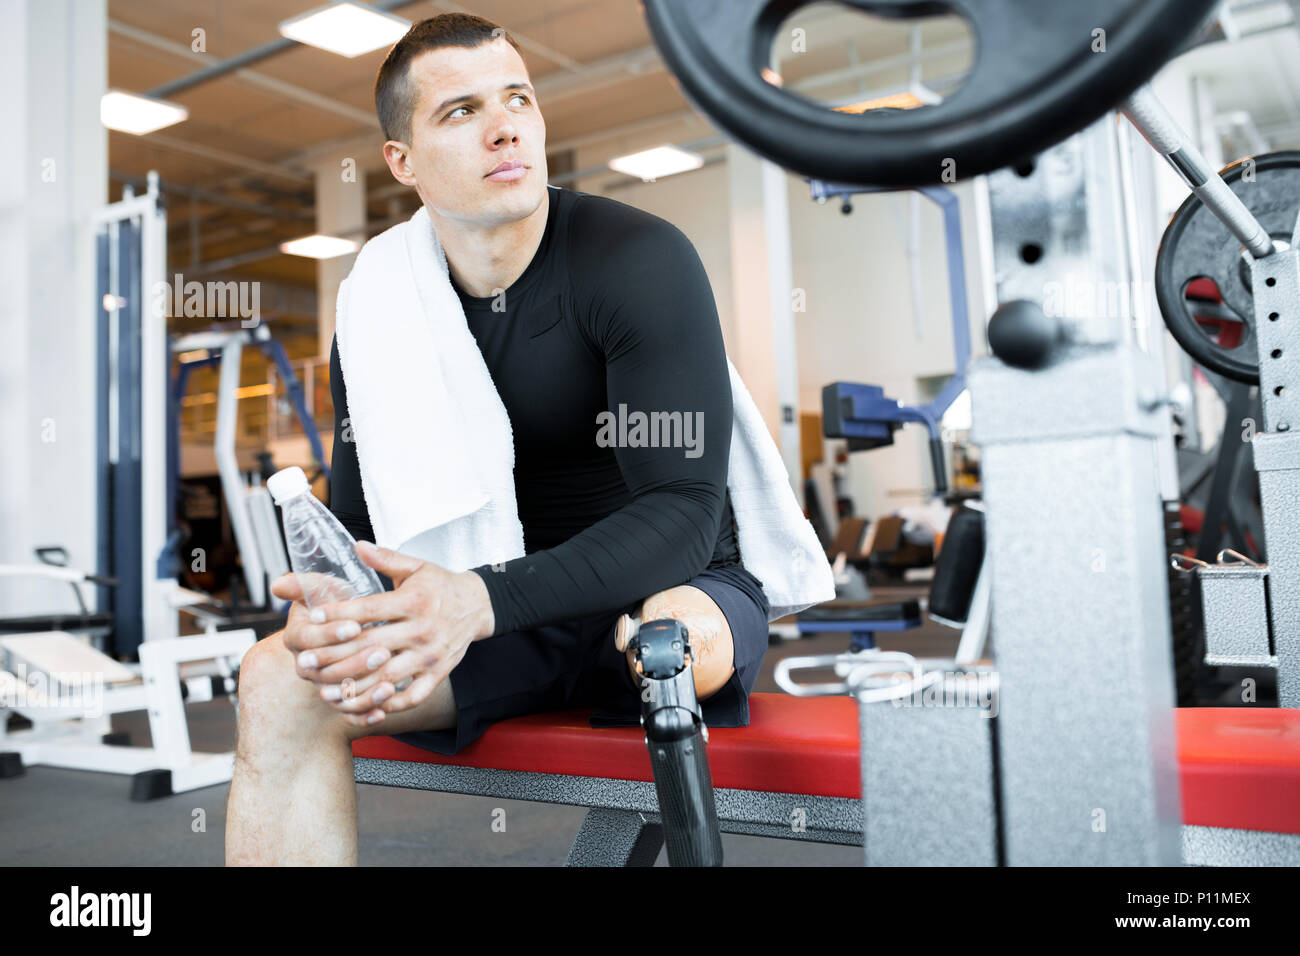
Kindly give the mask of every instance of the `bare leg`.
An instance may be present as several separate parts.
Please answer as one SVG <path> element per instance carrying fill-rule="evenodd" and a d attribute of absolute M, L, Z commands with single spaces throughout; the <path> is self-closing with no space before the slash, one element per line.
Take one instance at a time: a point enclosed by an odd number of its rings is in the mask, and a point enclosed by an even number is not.
<path fill-rule="evenodd" d="M 718 605 L 701 589 L 688 585 L 683 585 L 656 593 L 644 601 L 639 615 L 642 621 L 662 619 L 677 619 L 686 626 L 693 655 L 692 669 L 697 699 L 704 700 L 721 690 L 734 673 L 734 641 L 728 622 Z M 616 648 L 625 652 L 631 674 L 639 683 L 640 673 L 632 652 L 627 649 L 630 619 L 625 615 L 619 622 L 615 634 Z"/>
<path fill-rule="evenodd" d="M 234 773 L 228 798 L 225 847 L 227 865 L 355 865 L 357 857 L 357 808 L 351 741 L 362 736 L 454 727 L 457 712 L 449 680 L 441 683 L 422 704 L 410 710 L 389 715 L 376 725 L 355 728 L 318 696 L 318 685 L 298 677 L 291 652 L 284 645 L 280 631 L 253 646 L 240 663 L 238 735 Z"/>

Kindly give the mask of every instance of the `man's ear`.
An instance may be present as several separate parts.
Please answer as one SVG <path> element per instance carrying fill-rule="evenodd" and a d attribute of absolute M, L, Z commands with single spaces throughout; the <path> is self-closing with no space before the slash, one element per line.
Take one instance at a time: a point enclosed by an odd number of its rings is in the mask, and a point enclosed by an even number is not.
<path fill-rule="evenodd" d="M 383 149 L 385 160 L 394 178 L 403 185 L 412 186 L 416 185 L 416 180 L 411 169 L 409 161 L 410 146 L 404 143 L 390 140 L 385 143 Z"/>

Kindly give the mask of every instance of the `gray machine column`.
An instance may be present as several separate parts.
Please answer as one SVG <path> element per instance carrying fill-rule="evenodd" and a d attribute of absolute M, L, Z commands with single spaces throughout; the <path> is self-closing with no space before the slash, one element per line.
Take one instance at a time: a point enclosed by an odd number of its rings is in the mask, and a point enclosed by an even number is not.
<path fill-rule="evenodd" d="M 1281 707 L 1300 708 L 1300 520 L 1296 519 L 1300 503 L 1300 334 L 1296 327 L 1300 320 L 1300 252 L 1295 245 L 1300 233 L 1298 224 L 1289 250 L 1279 251 L 1264 259 L 1250 259 L 1256 311 L 1255 322 L 1260 354 L 1260 395 L 1262 400 L 1265 431 L 1256 435 L 1252 443 L 1267 537 L 1269 606 L 1278 672 L 1278 702 Z"/>
<path fill-rule="evenodd" d="M 988 177 L 999 301 L 1030 300 L 1061 321 L 1067 338 L 1043 368 L 1015 368 L 992 356 L 972 365 L 973 439 L 980 447 L 992 584 L 992 639 L 1000 681 L 998 758 L 1006 861 L 1012 865 L 1178 865 L 1180 811 L 1174 729 L 1172 665 L 1157 443 L 1165 434 L 1161 367 L 1132 342 L 1128 237 L 1119 192 L 1114 119 L 1106 119 L 1037 157 L 1035 162 Z"/>

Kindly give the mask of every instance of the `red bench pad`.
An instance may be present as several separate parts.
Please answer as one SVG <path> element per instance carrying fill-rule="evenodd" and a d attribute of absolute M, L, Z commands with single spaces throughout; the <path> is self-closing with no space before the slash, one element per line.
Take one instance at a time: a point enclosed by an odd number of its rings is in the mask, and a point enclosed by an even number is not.
<path fill-rule="evenodd" d="M 1179 756 L 1185 824 L 1300 834 L 1300 709 L 1244 708 L 1184 708 L 1178 710 Z"/>
<path fill-rule="evenodd" d="M 1195 825 L 1300 834 L 1300 711 L 1271 708 L 1184 708 L 1177 712 L 1184 823 Z M 711 728 L 708 749 L 714 785 L 723 788 L 855 798 L 860 797 L 859 744 L 856 702 L 848 696 L 800 698 L 782 694 L 760 693 L 750 697 L 751 725 L 744 728 Z M 494 724 L 473 744 L 451 758 L 385 737 L 367 737 L 353 743 L 354 756 L 493 769 L 645 781 L 653 781 L 641 728 L 591 728 L 586 709 L 516 718 Z"/>
<path fill-rule="evenodd" d="M 805 698 L 770 693 L 750 695 L 750 725 L 742 728 L 709 728 L 708 756 L 714 787 L 858 798 L 860 791 L 860 754 L 856 702 L 848 696 Z M 443 756 L 388 737 L 366 737 L 352 743 L 354 756 L 505 770 L 608 778 L 651 782 L 653 777 L 641 727 L 592 728 L 588 723 L 589 709 L 517 717 L 491 725 L 478 740 L 453 757 Z"/>

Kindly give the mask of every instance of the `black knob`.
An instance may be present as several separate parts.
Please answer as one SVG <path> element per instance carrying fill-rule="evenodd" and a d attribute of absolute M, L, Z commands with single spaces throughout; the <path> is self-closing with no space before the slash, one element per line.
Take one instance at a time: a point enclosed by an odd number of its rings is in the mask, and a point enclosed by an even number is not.
<path fill-rule="evenodd" d="M 1058 345 L 1064 341 L 1063 328 L 1060 319 L 1046 315 L 1038 303 L 1027 300 L 1015 300 L 1000 305 L 989 321 L 987 333 L 991 350 L 999 358 L 1010 365 L 1022 368 L 1040 368 L 1049 361 Z"/>

